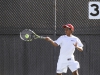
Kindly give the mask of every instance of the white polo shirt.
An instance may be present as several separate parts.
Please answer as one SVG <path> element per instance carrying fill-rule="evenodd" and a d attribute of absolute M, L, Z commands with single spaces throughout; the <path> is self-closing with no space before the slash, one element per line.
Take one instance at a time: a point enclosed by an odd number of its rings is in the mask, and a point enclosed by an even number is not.
<path fill-rule="evenodd" d="M 53 41 L 58 44 L 59 46 L 60 44 L 60 52 L 59 59 L 60 57 L 63 58 L 61 57 L 66 58 L 73 58 L 75 56 L 73 54 L 75 50 L 75 46 L 72 44 L 75 44 L 77 41 L 77 44 L 79 47 L 83 47 L 83 45 L 79 38 L 73 35 L 70 37 L 66 35 L 64 35 L 60 36 L 56 41 Z"/>

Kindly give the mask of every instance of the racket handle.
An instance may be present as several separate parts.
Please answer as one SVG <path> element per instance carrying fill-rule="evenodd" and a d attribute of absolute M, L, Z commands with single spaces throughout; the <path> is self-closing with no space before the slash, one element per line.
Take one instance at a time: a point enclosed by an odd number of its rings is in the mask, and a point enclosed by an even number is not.
<path fill-rule="evenodd" d="M 40 36 L 40 39 L 45 39 L 47 37 Z"/>

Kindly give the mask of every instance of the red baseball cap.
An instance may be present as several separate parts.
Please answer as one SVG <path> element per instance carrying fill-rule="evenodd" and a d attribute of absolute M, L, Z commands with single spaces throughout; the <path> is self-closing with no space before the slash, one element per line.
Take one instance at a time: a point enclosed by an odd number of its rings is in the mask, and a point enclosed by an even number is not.
<path fill-rule="evenodd" d="M 70 30 L 74 31 L 74 26 L 71 24 L 70 24 L 63 25 L 63 28 L 67 28 L 65 27 L 72 29 Z"/>

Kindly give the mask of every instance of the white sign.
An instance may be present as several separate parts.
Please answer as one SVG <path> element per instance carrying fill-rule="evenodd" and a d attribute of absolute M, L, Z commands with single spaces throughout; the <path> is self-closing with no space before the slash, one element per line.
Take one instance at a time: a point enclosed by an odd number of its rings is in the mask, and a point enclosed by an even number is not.
<path fill-rule="evenodd" d="M 88 6 L 89 10 L 89 14 L 88 12 L 89 18 L 90 19 L 100 19 L 100 1 L 90 1 L 89 4 L 89 8 Z"/>

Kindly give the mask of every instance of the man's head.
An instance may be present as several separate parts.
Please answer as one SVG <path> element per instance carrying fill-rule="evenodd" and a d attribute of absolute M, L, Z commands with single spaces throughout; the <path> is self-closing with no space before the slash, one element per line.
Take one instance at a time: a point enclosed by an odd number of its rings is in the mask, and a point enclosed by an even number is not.
<path fill-rule="evenodd" d="M 63 25 L 64 30 L 65 28 L 65 33 L 68 35 L 73 33 L 74 31 L 74 26 L 71 24 L 65 24 L 67 25 Z"/>

